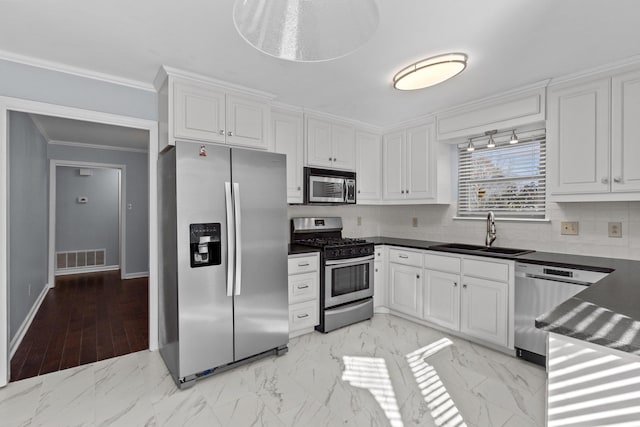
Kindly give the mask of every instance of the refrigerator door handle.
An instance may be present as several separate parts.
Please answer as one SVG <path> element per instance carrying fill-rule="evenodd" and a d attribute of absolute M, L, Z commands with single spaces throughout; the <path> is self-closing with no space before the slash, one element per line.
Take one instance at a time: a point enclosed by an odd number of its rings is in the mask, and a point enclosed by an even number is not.
<path fill-rule="evenodd" d="M 241 230 L 241 218 L 240 197 L 239 184 L 234 182 L 233 186 L 235 221 L 235 244 L 236 248 L 235 263 L 235 295 L 241 295 L 241 290 L 242 279 L 241 274 L 242 261 Z"/>
<path fill-rule="evenodd" d="M 233 211 L 232 193 L 231 182 L 225 182 L 226 215 L 227 225 L 227 296 L 233 296 L 233 284 L 235 261 L 235 225 Z"/>

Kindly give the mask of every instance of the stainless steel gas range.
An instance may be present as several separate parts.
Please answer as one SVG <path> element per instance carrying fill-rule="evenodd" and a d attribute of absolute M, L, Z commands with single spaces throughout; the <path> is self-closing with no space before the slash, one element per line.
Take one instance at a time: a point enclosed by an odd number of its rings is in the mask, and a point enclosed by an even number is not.
<path fill-rule="evenodd" d="M 291 218 L 291 242 L 298 244 L 320 248 L 321 259 L 320 322 L 316 329 L 322 332 L 328 332 L 347 325 L 371 318 L 373 316 L 374 244 L 361 239 L 342 238 L 342 220 L 338 217 L 321 217 L 310 218 Z"/>

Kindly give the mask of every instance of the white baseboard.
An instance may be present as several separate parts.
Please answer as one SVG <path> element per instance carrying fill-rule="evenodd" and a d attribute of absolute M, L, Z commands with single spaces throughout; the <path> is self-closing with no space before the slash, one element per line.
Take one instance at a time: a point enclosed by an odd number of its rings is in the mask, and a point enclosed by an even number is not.
<path fill-rule="evenodd" d="M 130 273 L 122 275 L 122 279 L 133 279 L 145 277 L 149 277 L 149 271 L 145 272 Z"/>
<path fill-rule="evenodd" d="M 60 276 L 77 274 L 86 273 L 100 272 L 107 271 L 111 271 L 120 269 L 120 265 L 112 265 L 110 266 L 105 266 L 85 267 L 75 268 L 60 270 L 55 271 L 55 276 Z"/>
<path fill-rule="evenodd" d="M 9 359 L 11 359 L 15 353 L 22 341 L 31 324 L 43 301 L 47 293 L 50 288 L 47 283 L 43 288 L 40 294 L 21 325 L 13 339 L 11 339 L 9 346 Z"/>

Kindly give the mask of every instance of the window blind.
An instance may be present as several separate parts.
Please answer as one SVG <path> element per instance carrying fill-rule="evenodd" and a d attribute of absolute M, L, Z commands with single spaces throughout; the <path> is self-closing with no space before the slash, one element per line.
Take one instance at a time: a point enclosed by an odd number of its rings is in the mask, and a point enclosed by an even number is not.
<path fill-rule="evenodd" d="M 465 147 L 459 148 L 458 165 L 458 217 L 486 217 L 488 211 L 493 211 L 497 218 L 518 218 L 545 219 L 546 179 L 546 144 L 545 135 L 520 140 L 518 144 L 509 144 L 490 148 L 482 147 L 470 152 Z"/>

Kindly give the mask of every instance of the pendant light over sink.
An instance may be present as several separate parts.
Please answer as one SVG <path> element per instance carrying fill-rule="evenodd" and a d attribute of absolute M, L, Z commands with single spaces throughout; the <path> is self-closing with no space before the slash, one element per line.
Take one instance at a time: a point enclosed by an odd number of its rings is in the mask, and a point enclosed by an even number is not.
<path fill-rule="evenodd" d="M 415 90 L 429 87 L 443 82 L 459 74 L 466 68 L 467 62 L 467 55 L 462 53 L 450 53 L 436 56 L 435 56 L 416 62 L 404 68 L 393 77 L 393 84 L 396 89 L 403 90 Z"/>
<path fill-rule="evenodd" d="M 233 12 L 234 25 L 242 37 L 255 48 L 273 57 L 292 61 L 309 62 L 325 61 L 342 57 L 356 50 L 368 41 L 376 31 L 379 21 L 378 9 L 374 0 L 235 0 Z"/>

